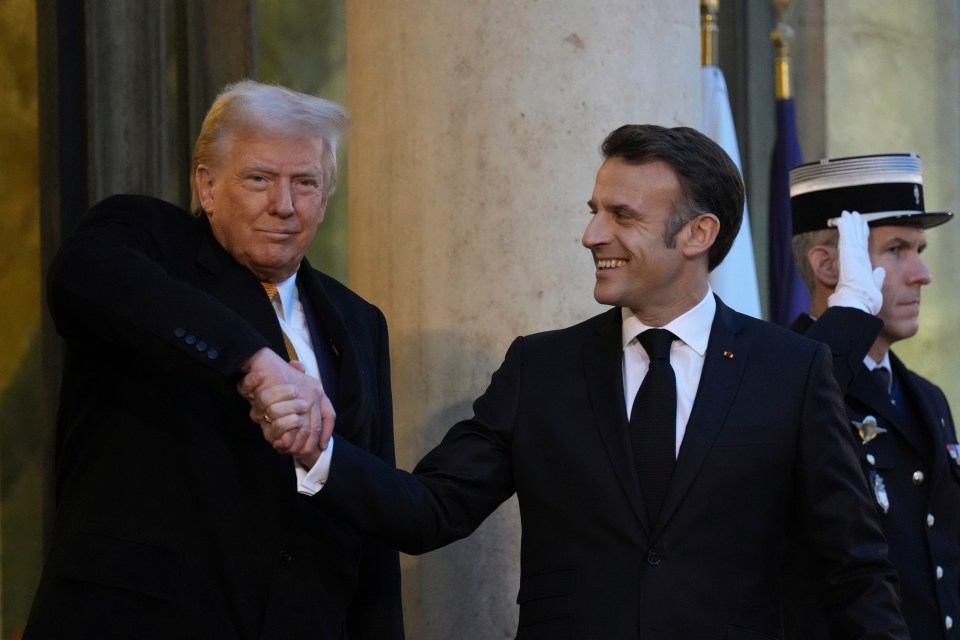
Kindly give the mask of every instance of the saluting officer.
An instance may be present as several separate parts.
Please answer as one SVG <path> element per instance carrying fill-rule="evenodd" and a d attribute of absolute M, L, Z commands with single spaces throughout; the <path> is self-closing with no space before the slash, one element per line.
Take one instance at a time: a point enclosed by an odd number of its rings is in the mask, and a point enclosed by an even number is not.
<path fill-rule="evenodd" d="M 920 255 L 926 247 L 925 230 L 951 220 L 951 212 L 925 212 L 920 159 L 916 154 L 891 154 L 825 160 L 797 167 L 790 173 L 794 256 L 799 272 L 811 292 L 811 316 L 800 316 L 793 327 L 828 343 L 834 352 L 857 358 L 857 346 L 849 338 L 854 324 L 869 333 L 873 312 L 884 324 L 846 386 L 845 409 L 858 442 L 861 461 L 876 502 L 889 546 L 889 557 L 899 572 L 902 611 L 913 639 L 960 638 L 960 462 L 956 433 L 947 400 L 940 388 L 910 370 L 890 350 L 892 344 L 917 334 L 922 289 L 932 278 Z M 816 614 L 815 597 L 793 599 L 783 616 L 787 638 L 819 639 L 831 637 Z M 834 313 L 837 306 L 861 309 L 844 316 Z"/>

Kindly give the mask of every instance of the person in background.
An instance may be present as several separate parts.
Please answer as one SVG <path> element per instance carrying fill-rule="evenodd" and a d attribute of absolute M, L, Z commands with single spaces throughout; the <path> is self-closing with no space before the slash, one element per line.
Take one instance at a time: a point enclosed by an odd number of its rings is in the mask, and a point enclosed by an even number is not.
<path fill-rule="evenodd" d="M 335 418 L 337 435 L 388 467 L 395 464 L 387 328 L 381 312 L 335 280 L 313 269 L 304 257 L 335 187 L 337 143 L 348 119 L 340 105 L 280 87 L 244 81 L 227 86 L 209 109 L 195 147 L 192 171 L 192 212 L 147 196 L 117 195 L 95 204 L 60 250 L 49 272 L 49 306 L 66 348 L 56 441 L 56 513 L 49 553 L 25 633 L 26 640 L 51 638 L 388 640 L 403 638 L 398 553 L 312 503 L 297 487 L 315 485 L 305 458 L 277 454 L 250 419 L 251 406 L 235 387 L 244 374 L 256 373 L 269 385 L 282 384 L 296 395 L 302 412 L 275 420 L 287 432 L 282 445 L 320 451 L 330 438 Z"/>
<path fill-rule="evenodd" d="M 832 630 L 848 640 L 907 639 L 876 511 L 859 466 L 826 346 L 728 308 L 710 289 L 707 274 L 725 258 L 742 221 L 744 190 L 738 169 L 718 145 L 694 129 L 628 124 L 610 133 L 602 144 L 603 159 L 588 206 L 592 215 L 582 238 L 596 275 L 594 298 L 612 309 L 574 326 L 515 339 L 485 393 L 473 403 L 474 416 L 455 425 L 410 474 L 390 467 L 336 435 L 317 463 L 329 463 L 326 481 L 315 497 L 322 509 L 405 551 L 420 554 L 468 535 L 500 504 L 516 492 L 522 520 L 518 639 L 599 638 L 776 638 L 781 632 L 781 587 L 791 549 L 785 543 L 789 532 L 801 530 L 820 567 L 818 583 Z M 295 411 L 286 387 L 265 385 L 260 374 L 251 371 L 240 390 L 254 394 L 253 410 L 276 416 Z M 260 421 L 265 440 L 299 455 L 298 445 L 284 448 L 276 421 Z"/>
<path fill-rule="evenodd" d="M 918 333 L 921 290 L 932 278 L 921 256 L 926 246 L 925 230 L 951 220 L 949 212 L 927 212 L 924 207 L 920 158 L 914 154 L 886 154 L 825 160 L 799 167 L 790 172 L 795 258 L 800 274 L 811 292 L 811 316 L 801 316 L 794 325 L 798 331 L 816 330 L 820 338 L 838 350 L 838 336 L 850 330 L 828 314 L 837 301 L 855 307 L 857 298 L 872 300 L 860 309 L 876 314 L 883 325 L 848 385 L 844 399 L 848 428 L 856 439 L 858 453 L 889 547 L 889 557 L 898 570 L 903 613 L 912 637 L 933 640 L 960 637 L 960 521 L 960 451 L 948 402 L 939 387 L 908 369 L 891 350 L 892 345 Z M 830 634 L 816 610 L 816 598 L 808 597 L 789 603 L 785 614 L 787 637 L 802 640 L 844 637 Z M 869 224 L 868 253 L 847 250 L 845 236 L 856 217 Z M 870 270 L 883 271 L 882 296 L 871 291 Z M 859 243 L 868 236 L 861 230 L 855 233 Z M 845 279 L 845 273 L 855 273 L 852 286 Z"/>

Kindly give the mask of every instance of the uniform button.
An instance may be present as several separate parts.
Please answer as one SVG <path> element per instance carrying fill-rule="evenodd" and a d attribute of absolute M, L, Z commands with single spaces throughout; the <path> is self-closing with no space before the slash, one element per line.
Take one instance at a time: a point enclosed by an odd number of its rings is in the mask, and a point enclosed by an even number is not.
<path fill-rule="evenodd" d="M 184 339 L 185 342 L 189 345 L 193 345 L 197 340 L 196 336 L 191 335 L 187 335 Z"/>
<path fill-rule="evenodd" d="M 949 630 L 951 629 L 953 625 L 953 621 L 951 615 L 950 617 L 949 615 L 945 617 L 945 627 L 948 631 Z"/>
<path fill-rule="evenodd" d="M 872 454 L 867 454 L 866 459 L 868 463 L 872 466 L 876 465 L 875 464 L 875 456 Z"/>
<path fill-rule="evenodd" d="M 179 338 L 183 337 L 186 333 L 186 331 L 182 328 L 176 328 L 174 332 L 174 335 Z"/>
<path fill-rule="evenodd" d="M 937 566 L 935 569 L 936 577 L 938 580 L 943 578 L 944 572 L 942 566 Z"/>
<path fill-rule="evenodd" d="M 924 473 L 920 470 L 918 470 L 913 473 L 912 477 L 912 481 L 914 485 L 920 485 L 924 481 L 925 477 Z"/>
<path fill-rule="evenodd" d="M 280 558 L 281 562 L 285 563 L 289 563 L 293 558 L 293 554 L 286 549 L 282 549 L 280 553 Z"/>
<path fill-rule="evenodd" d="M 935 522 L 935 518 L 933 514 L 928 514 L 926 518 L 926 522 L 928 527 L 932 527 L 933 526 Z"/>
<path fill-rule="evenodd" d="M 654 551 L 649 551 L 647 557 L 647 563 L 654 566 L 659 564 L 661 560 L 660 556 Z"/>
<path fill-rule="evenodd" d="M 198 341 L 195 346 L 196 350 L 201 352 L 205 351 L 207 349 L 207 345 L 206 343 L 202 341 Z"/>
<path fill-rule="evenodd" d="M 217 358 L 219 354 L 217 350 L 215 349 L 209 349 L 207 352 L 207 357 L 212 360 L 213 360 Z"/>

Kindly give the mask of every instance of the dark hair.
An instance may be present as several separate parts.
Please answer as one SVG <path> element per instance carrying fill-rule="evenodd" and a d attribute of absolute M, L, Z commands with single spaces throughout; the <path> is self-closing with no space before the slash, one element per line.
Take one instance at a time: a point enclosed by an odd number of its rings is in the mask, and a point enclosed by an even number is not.
<path fill-rule="evenodd" d="M 712 271 L 727 255 L 739 230 L 743 218 L 744 188 L 740 173 L 733 161 L 721 147 L 699 131 L 688 127 L 667 128 L 655 125 L 624 125 L 610 133 L 600 147 L 605 159 L 620 158 L 631 164 L 643 164 L 659 160 L 672 167 L 680 184 L 681 196 L 674 204 L 665 232 L 664 241 L 669 248 L 675 246 L 676 237 L 683 225 L 701 214 L 710 213 L 716 215 L 720 223 L 718 237 L 708 253 L 708 270 Z"/>

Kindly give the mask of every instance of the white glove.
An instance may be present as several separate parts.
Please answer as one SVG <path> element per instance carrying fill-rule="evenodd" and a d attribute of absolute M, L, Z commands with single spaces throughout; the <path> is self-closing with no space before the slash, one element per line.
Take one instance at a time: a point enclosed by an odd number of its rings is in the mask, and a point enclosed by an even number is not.
<path fill-rule="evenodd" d="M 879 312 L 883 302 L 881 289 L 885 275 L 884 267 L 872 268 L 868 250 L 869 226 L 858 212 L 843 211 L 836 225 L 839 231 L 839 274 L 836 289 L 828 298 L 828 307 L 840 306 L 856 308 L 874 315 Z"/>

